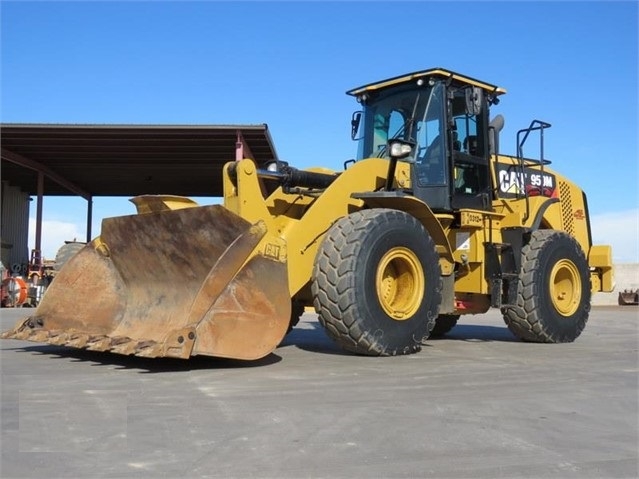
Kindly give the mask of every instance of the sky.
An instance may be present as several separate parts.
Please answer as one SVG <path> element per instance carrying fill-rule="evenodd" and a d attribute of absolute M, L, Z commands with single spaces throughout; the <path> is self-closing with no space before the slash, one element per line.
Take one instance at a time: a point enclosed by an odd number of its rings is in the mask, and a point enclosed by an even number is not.
<path fill-rule="evenodd" d="M 514 154 L 516 133 L 536 119 L 553 124 L 545 134 L 545 156 L 552 161 L 552 168 L 577 183 L 588 195 L 594 243 L 613 245 L 613 258 L 616 263 L 639 262 L 638 129 L 638 3 L 634 1 L 540 2 L 502 1 L 426 1 L 188 2 L 153 1 L 137 2 L 36 2 L 0 1 L 1 51 L 0 122 L 14 123 L 267 124 L 279 157 L 297 167 L 322 166 L 339 170 L 356 154 L 356 145 L 350 138 L 350 117 L 359 105 L 344 93 L 353 87 L 414 71 L 440 66 L 503 87 L 508 91 L 490 113 L 505 116 L 499 151 Z M 51 259 L 64 240 L 85 239 L 86 202 L 80 198 L 45 197 L 43 213 L 43 256 Z M 127 198 L 94 198 L 92 234 L 99 235 L 101 218 L 135 213 Z M 218 201 L 212 198 L 197 198 L 204 204 Z M 33 248 L 33 226 L 28 247 Z"/>

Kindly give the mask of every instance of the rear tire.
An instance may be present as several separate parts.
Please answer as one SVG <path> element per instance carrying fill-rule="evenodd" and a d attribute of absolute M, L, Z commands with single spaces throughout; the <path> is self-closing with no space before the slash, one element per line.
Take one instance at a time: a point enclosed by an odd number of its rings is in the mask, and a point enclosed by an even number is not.
<path fill-rule="evenodd" d="M 530 242 L 522 248 L 522 265 L 518 283 L 518 292 L 516 306 L 507 306 L 502 309 L 503 317 L 510 331 L 525 341 L 549 343 L 561 343 L 574 341 L 584 329 L 589 316 L 591 293 L 588 263 L 582 249 L 574 238 L 565 233 L 551 230 L 540 230 L 532 233 Z"/>
<path fill-rule="evenodd" d="M 443 336 L 455 327 L 461 315 L 439 315 L 436 319 L 435 324 L 430 334 L 430 338 L 438 338 Z"/>
<path fill-rule="evenodd" d="M 407 213 L 388 209 L 372 209 L 354 213 L 337 221 L 329 230 L 319 249 L 313 271 L 312 290 L 315 308 L 328 335 L 344 349 L 358 354 L 380 356 L 417 353 L 433 327 L 441 299 L 441 271 L 434 243 L 420 222 Z"/>

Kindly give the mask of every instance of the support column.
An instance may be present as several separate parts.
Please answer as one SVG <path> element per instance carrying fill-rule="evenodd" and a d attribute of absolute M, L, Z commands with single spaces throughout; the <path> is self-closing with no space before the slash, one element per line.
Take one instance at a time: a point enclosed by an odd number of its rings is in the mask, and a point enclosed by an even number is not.
<path fill-rule="evenodd" d="M 42 226 L 42 218 L 44 187 L 44 175 L 42 171 L 38 171 L 37 186 L 37 195 L 36 218 L 35 245 L 35 250 L 37 251 L 38 259 L 41 257 L 41 248 Z"/>
<path fill-rule="evenodd" d="M 92 196 L 91 196 L 87 198 L 87 225 L 86 229 L 87 233 L 86 238 L 86 242 L 89 243 L 92 239 L 92 218 L 93 200 Z"/>
<path fill-rule="evenodd" d="M 255 158 L 246 142 L 243 137 L 241 130 L 236 130 L 237 139 L 236 142 L 236 162 L 245 158 L 249 158 L 254 160 Z"/>

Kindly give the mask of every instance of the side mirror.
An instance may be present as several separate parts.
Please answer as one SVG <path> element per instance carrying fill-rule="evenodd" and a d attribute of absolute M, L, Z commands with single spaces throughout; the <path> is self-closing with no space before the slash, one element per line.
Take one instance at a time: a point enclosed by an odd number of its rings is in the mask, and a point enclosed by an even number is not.
<path fill-rule="evenodd" d="M 466 113 L 473 116 L 475 115 L 479 115 L 481 112 L 483 100 L 483 89 L 476 87 L 468 87 L 465 91 Z"/>
<path fill-rule="evenodd" d="M 357 111 L 353 113 L 351 121 L 351 136 L 352 140 L 357 140 L 361 138 L 358 135 L 361 121 L 362 113 L 361 111 Z"/>

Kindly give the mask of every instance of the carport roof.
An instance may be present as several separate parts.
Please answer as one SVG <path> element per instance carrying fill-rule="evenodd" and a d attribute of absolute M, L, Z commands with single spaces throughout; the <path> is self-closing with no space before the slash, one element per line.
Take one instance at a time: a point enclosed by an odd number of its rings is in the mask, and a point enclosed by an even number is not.
<path fill-rule="evenodd" d="M 37 194 L 38 170 L 44 173 L 44 195 L 133 196 L 143 194 L 169 194 L 187 196 L 222 196 L 222 168 L 225 163 L 236 159 L 238 150 L 243 152 L 242 156 L 252 158 L 260 165 L 278 158 L 267 125 L 144 125 L 118 124 L 100 125 L 78 124 L 6 124 L 0 124 L 0 134 L 2 153 L 2 179 L 32 195 Z"/>

